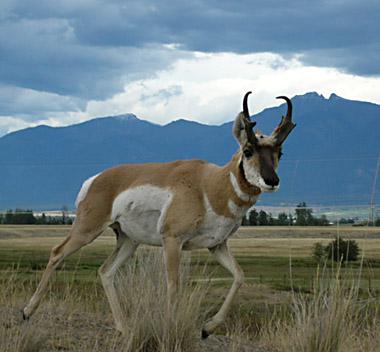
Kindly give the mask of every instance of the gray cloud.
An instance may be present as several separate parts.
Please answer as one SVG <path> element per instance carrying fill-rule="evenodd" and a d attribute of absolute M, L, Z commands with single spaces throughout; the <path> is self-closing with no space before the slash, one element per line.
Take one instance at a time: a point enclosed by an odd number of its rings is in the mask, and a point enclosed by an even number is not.
<path fill-rule="evenodd" d="M 0 90 L 4 94 L 0 101 L 0 115 L 12 114 L 16 116 L 82 109 L 90 98 L 102 100 L 122 90 L 125 84 L 129 81 L 153 76 L 158 70 L 168 67 L 175 59 L 192 55 L 192 51 L 252 53 L 264 51 L 278 53 L 284 56 L 300 54 L 304 63 L 322 66 L 332 66 L 358 75 L 380 75 L 380 47 L 378 36 L 380 17 L 380 2 L 371 0 L 328 0 L 312 2 L 297 0 L 291 2 L 272 0 L 253 1 L 243 0 L 234 2 L 223 0 L 198 1 L 140 0 L 133 1 L 115 0 L 64 0 L 60 1 L 44 0 L 3 0 L 0 5 Z M 171 43 L 179 44 L 180 49 L 173 50 L 164 46 Z M 16 89 L 20 89 L 19 94 L 14 94 Z"/>
<path fill-rule="evenodd" d="M 365 44 L 357 44 L 356 46 L 348 47 L 340 47 L 329 49 L 321 49 L 306 51 L 303 57 L 303 62 L 319 66 L 338 67 L 349 73 L 351 73 L 366 76 L 380 76 L 380 64 L 379 60 L 380 54 L 380 42 L 376 43 Z M 355 51 L 355 56 L 352 52 Z"/>
<path fill-rule="evenodd" d="M 0 71 L 1 83 L 18 86 L 65 95 L 72 95 L 90 99 L 99 99 L 107 97 L 121 90 L 127 80 L 149 76 L 159 69 L 165 67 L 180 54 L 158 46 L 145 46 L 141 48 L 129 47 L 91 46 L 79 43 L 75 35 L 74 29 L 66 19 L 49 19 L 38 20 L 24 19 L 14 21 L 4 21 L 0 26 L 1 64 Z"/>
<path fill-rule="evenodd" d="M 31 122 L 49 118 L 53 114 L 61 112 L 73 112 L 85 109 L 86 103 L 84 100 L 73 97 L 62 96 L 54 93 L 44 92 L 22 88 L 11 86 L 0 85 L 0 107 L 1 115 L 6 116 L 15 116 L 22 117 L 23 120 Z"/>
<path fill-rule="evenodd" d="M 46 27 L 38 34 L 55 40 L 60 39 L 56 46 L 64 46 L 60 51 L 68 51 L 72 48 L 63 45 L 69 41 L 74 41 L 83 50 L 89 46 L 93 49 L 111 47 L 125 57 L 123 52 L 124 48 L 142 48 L 148 45 L 171 43 L 180 43 L 184 49 L 208 52 L 230 51 L 245 53 L 268 51 L 279 53 L 309 53 L 318 56 L 315 62 L 324 62 L 326 58 L 337 55 L 335 62 L 343 68 L 357 73 L 380 74 L 380 64 L 359 57 L 364 56 L 361 49 L 379 54 L 378 41 L 378 25 L 380 17 L 380 3 L 372 0 L 357 1 L 349 0 L 344 1 L 338 0 L 308 2 L 299 0 L 293 1 L 239 1 L 235 2 L 215 0 L 211 1 L 154 1 L 150 0 L 128 1 L 85 1 L 81 2 L 40 0 L 42 1 L 17 1 L 7 6 L 8 19 L 14 24 L 15 19 L 27 19 Z M 103 56 L 89 51 L 95 67 L 120 67 L 121 58 L 115 53 L 106 52 Z M 84 62 L 79 51 L 76 55 L 69 55 L 68 59 L 80 63 Z M 349 57 L 344 61 L 337 49 L 345 50 Z M 110 61 L 106 66 L 104 56 L 109 57 Z M 50 26 L 46 23 L 46 19 L 52 19 Z M 370 63 L 371 69 L 363 68 Z M 352 61 L 356 61 L 357 65 L 351 65 Z"/>

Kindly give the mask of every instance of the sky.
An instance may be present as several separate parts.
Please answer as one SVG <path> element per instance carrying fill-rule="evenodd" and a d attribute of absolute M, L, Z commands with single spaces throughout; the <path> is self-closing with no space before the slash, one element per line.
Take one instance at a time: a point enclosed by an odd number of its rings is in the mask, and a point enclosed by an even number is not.
<path fill-rule="evenodd" d="M 253 90 L 250 102 L 251 114 L 279 104 L 274 96 L 283 95 L 292 96 L 314 91 L 327 97 L 333 92 L 345 98 L 380 103 L 380 2 L 376 0 L 275 1 L 271 0 L 229 1 L 225 0 L 193 1 L 50 0 L 0 0 L 0 136 L 11 131 L 41 124 L 60 126 L 81 122 L 96 117 L 132 113 L 143 119 L 162 124 L 181 118 L 212 124 L 218 124 L 232 120 L 241 109 L 241 100 L 246 91 Z"/>

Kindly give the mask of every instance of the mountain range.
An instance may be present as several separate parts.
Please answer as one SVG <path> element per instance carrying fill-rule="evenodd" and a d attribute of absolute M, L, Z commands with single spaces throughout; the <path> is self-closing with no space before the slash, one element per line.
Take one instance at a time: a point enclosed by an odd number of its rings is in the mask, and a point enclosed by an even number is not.
<path fill-rule="evenodd" d="M 232 122 L 216 126 L 180 119 L 163 126 L 140 119 L 131 113 L 117 116 L 104 117 L 65 127 L 38 126 L 10 133 L 0 138 L 0 209 L 16 208 L 58 209 L 65 205 L 73 209 L 76 195 L 85 179 L 109 167 L 124 163 L 162 162 L 180 159 L 203 159 L 221 165 L 229 161 L 238 146 L 232 135 Z M 277 194 L 264 194 L 259 203 L 263 205 L 293 205 L 303 201 L 315 205 L 367 205 L 373 198 L 378 202 L 380 198 L 379 186 L 373 187 L 380 154 L 380 105 L 345 99 L 334 94 L 327 98 L 313 92 L 291 98 L 294 106 L 293 119 L 298 125 L 284 144 L 284 155 L 279 168 L 281 187 Z M 279 122 L 286 109 L 285 104 L 267 109 L 253 116 L 263 133 L 270 133 Z"/>

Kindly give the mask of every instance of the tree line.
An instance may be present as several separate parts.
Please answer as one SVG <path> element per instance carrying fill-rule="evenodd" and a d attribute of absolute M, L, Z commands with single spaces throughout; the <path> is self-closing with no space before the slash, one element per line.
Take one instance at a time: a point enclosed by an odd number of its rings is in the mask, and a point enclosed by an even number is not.
<path fill-rule="evenodd" d="M 263 210 L 257 211 L 256 209 L 252 209 L 243 217 L 242 226 L 327 226 L 331 224 L 325 215 L 317 216 L 313 215 L 313 209 L 307 206 L 306 202 L 300 202 L 293 213 L 280 212 L 276 218 L 270 212 L 266 212 Z M 24 224 L 47 225 L 53 225 L 72 224 L 73 218 L 68 216 L 68 210 L 67 206 L 63 206 L 60 215 L 53 216 L 43 213 L 39 216 L 35 215 L 32 209 L 22 209 L 8 210 L 2 214 L 0 212 L 0 224 Z M 345 219 L 343 218 L 339 220 L 339 224 L 353 224 L 356 222 L 352 219 Z M 380 226 L 380 218 L 377 218 L 374 223 L 374 226 Z"/>
<path fill-rule="evenodd" d="M 288 213 L 283 212 L 279 213 L 277 217 L 273 217 L 271 213 L 268 213 L 263 210 L 258 211 L 255 209 L 250 210 L 243 219 L 242 226 L 327 226 L 331 224 L 325 215 L 322 215 L 319 217 L 313 215 L 313 208 L 308 208 L 306 202 L 302 202 L 297 205 L 294 214 Z"/>
<path fill-rule="evenodd" d="M 34 225 L 57 225 L 72 224 L 73 221 L 71 217 L 68 216 L 68 211 L 67 207 L 62 207 L 61 215 L 53 216 L 47 215 L 43 213 L 39 216 L 35 215 L 32 209 L 22 209 L 18 208 L 14 210 L 9 209 L 3 214 L 0 213 L 0 224 L 18 224 L 25 225 L 29 224 Z"/>

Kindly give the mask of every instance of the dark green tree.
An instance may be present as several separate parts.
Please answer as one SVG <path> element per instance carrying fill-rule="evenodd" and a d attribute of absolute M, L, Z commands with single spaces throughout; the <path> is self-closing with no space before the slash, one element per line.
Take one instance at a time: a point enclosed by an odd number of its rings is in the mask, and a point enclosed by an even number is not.
<path fill-rule="evenodd" d="M 15 211 L 9 210 L 7 211 L 5 215 L 4 222 L 6 224 L 35 224 L 36 222 L 36 218 L 35 218 L 32 210 L 28 209 L 16 209 Z"/>
<path fill-rule="evenodd" d="M 296 225 L 301 226 L 310 226 L 314 224 L 314 219 L 312 214 L 313 210 L 310 208 L 308 208 L 305 202 L 302 202 L 298 204 L 296 210 L 295 208 L 296 216 Z"/>
<path fill-rule="evenodd" d="M 241 224 L 241 226 L 249 226 L 249 224 L 247 216 L 249 214 L 245 214 L 247 215 L 243 216 Z"/>
<path fill-rule="evenodd" d="M 268 219 L 268 225 L 272 226 L 277 225 L 277 223 L 276 218 L 275 220 L 270 212 L 267 217 Z"/>
<path fill-rule="evenodd" d="M 249 213 L 248 220 L 249 226 L 257 226 L 259 224 L 258 221 L 258 212 L 254 209 L 252 209 Z"/>
<path fill-rule="evenodd" d="M 258 215 L 258 224 L 261 226 L 267 226 L 269 223 L 268 215 L 265 211 L 261 210 Z"/>
<path fill-rule="evenodd" d="M 36 223 L 36 219 L 31 209 L 16 209 L 14 213 L 14 218 L 13 223 L 18 224 L 34 224 Z"/>
<path fill-rule="evenodd" d="M 359 246 L 355 240 L 345 240 L 341 238 L 336 238 L 335 240 L 328 244 L 325 248 L 326 257 L 335 261 L 356 261 L 360 252 Z"/>
<path fill-rule="evenodd" d="M 339 224 L 354 224 L 355 222 L 355 220 L 351 218 L 342 218 L 340 219 L 339 220 Z"/>
<path fill-rule="evenodd" d="M 278 225 L 283 226 L 289 225 L 289 221 L 288 216 L 285 212 L 282 212 L 278 214 L 278 219 L 277 223 Z"/>
<path fill-rule="evenodd" d="M 289 215 L 289 225 L 292 226 L 293 226 L 295 221 L 294 217 L 290 212 Z"/>
<path fill-rule="evenodd" d="M 12 224 L 13 222 L 13 210 L 9 209 L 8 211 L 7 209 L 4 219 L 4 224 Z"/>
<path fill-rule="evenodd" d="M 48 220 L 45 213 L 42 213 L 42 215 L 36 219 L 36 223 L 40 225 L 44 225 L 48 223 Z"/>
<path fill-rule="evenodd" d="M 320 226 L 326 226 L 330 225 L 329 221 L 326 216 L 327 215 L 322 214 L 320 218 L 318 218 L 314 217 L 313 225 Z"/>

